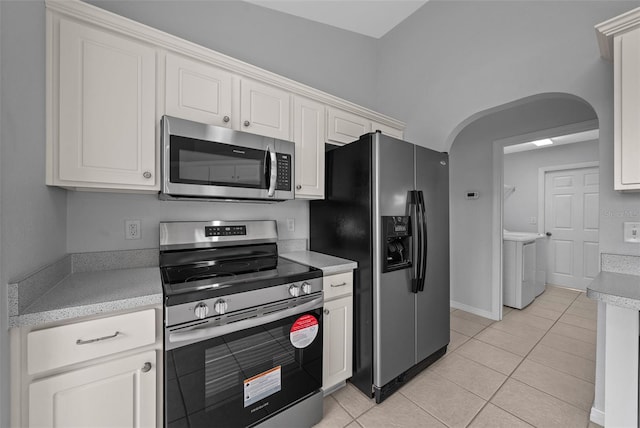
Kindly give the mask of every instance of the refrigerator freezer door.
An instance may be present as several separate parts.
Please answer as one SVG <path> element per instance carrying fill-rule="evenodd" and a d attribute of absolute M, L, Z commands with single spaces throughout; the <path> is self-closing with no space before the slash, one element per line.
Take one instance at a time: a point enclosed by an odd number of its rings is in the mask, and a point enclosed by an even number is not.
<path fill-rule="evenodd" d="M 449 200 L 448 155 L 417 146 L 416 147 L 415 167 L 416 171 L 416 189 L 422 191 L 424 202 L 427 230 L 427 245 L 426 272 L 423 291 L 417 293 L 417 329 L 416 333 L 417 345 L 417 362 L 421 361 L 448 344 L 450 337 L 449 307 L 450 303 L 449 282 Z"/>
<path fill-rule="evenodd" d="M 382 247 L 382 233 L 381 216 L 403 216 L 409 214 L 408 195 L 414 185 L 414 160 L 413 145 L 377 133 L 373 135 L 374 163 L 374 199 L 376 206 L 373 213 L 374 225 L 374 286 L 374 365 L 373 382 L 375 386 L 381 387 L 401 374 L 415 364 L 416 351 L 415 338 L 415 294 L 411 292 L 411 270 L 407 269 L 391 272 L 381 273 Z"/>

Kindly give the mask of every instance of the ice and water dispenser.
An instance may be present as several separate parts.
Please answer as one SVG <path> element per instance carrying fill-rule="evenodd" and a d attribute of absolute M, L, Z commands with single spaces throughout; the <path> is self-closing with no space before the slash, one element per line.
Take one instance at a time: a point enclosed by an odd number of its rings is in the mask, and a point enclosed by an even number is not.
<path fill-rule="evenodd" d="M 411 225 L 410 216 L 382 216 L 382 248 L 383 252 L 382 269 L 382 273 L 396 270 L 408 268 L 412 266 L 411 257 L 412 259 L 411 248 Z"/>

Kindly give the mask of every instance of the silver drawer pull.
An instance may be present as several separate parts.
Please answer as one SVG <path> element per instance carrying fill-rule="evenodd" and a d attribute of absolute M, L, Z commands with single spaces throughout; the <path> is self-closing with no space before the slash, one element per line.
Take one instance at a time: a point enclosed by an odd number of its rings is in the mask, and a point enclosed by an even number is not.
<path fill-rule="evenodd" d="M 339 287 L 347 285 L 347 284 L 348 283 L 344 282 L 340 284 L 332 284 L 329 286 L 334 287 Z"/>
<path fill-rule="evenodd" d="M 140 370 L 144 373 L 149 372 L 151 370 L 152 366 L 153 365 L 149 362 L 145 362 L 145 363 L 142 369 Z"/>
<path fill-rule="evenodd" d="M 97 342 L 117 337 L 121 334 L 118 330 L 112 335 L 110 335 L 98 338 L 86 340 L 78 339 L 76 342 L 77 345 L 83 345 Z"/>

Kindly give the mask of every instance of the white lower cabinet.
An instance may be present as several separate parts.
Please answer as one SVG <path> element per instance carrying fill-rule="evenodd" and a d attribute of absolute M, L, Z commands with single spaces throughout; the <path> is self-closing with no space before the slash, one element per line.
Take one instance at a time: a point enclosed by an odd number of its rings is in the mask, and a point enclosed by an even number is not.
<path fill-rule="evenodd" d="M 323 277 L 323 287 L 325 298 L 323 324 L 323 389 L 325 393 L 333 390 L 352 375 L 352 349 L 353 327 L 353 274 L 351 272 Z"/>
<path fill-rule="evenodd" d="M 110 316 L 94 317 L 68 322 L 60 322 L 37 327 L 22 327 L 11 330 L 11 373 L 12 402 L 11 427 L 83 427 L 151 428 L 162 425 L 162 378 L 163 374 L 162 333 L 162 310 L 160 306 L 129 312 L 117 313 Z"/>
<path fill-rule="evenodd" d="M 34 382 L 29 386 L 29 427 L 121 427 L 156 427 L 156 351 L 148 351 L 132 356 L 118 359 L 65 373 Z"/>

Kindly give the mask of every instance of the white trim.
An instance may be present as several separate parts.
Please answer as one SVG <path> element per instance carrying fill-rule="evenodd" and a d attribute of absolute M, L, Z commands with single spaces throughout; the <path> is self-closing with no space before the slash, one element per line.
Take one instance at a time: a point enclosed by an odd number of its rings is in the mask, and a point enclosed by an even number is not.
<path fill-rule="evenodd" d="M 486 318 L 496 320 L 498 320 L 494 317 L 492 312 L 480 309 L 461 303 L 451 300 L 450 303 L 450 307 L 461 310 Z"/>
<path fill-rule="evenodd" d="M 613 41 L 614 37 L 634 29 L 640 27 L 640 7 L 627 12 L 598 24 L 595 26 L 596 34 L 601 55 L 603 59 L 613 60 Z"/>
<path fill-rule="evenodd" d="M 248 78 L 254 79 L 279 88 L 352 113 L 393 128 L 404 130 L 406 124 L 400 121 L 300 83 L 204 47 L 140 23 L 78 0 L 46 0 L 46 9 L 52 12 L 96 25 L 113 32 L 148 43 L 155 47 L 187 56 L 213 65 Z"/>
<path fill-rule="evenodd" d="M 545 177 L 546 173 L 564 170 L 571 170 L 589 168 L 595 167 L 599 168 L 599 161 L 592 161 L 588 162 L 543 167 L 540 167 L 538 173 L 538 233 L 544 234 L 546 233 L 545 228 L 546 225 L 545 220 L 545 200 L 546 190 Z M 583 289 L 578 291 L 584 291 Z"/>
<path fill-rule="evenodd" d="M 601 426 L 604 426 L 605 420 L 605 414 L 603 411 L 599 410 L 594 407 L 591 408 L 590 417 L 590 421 Z"/>
<path fill-rule="evenodd" d="M 503 280 L 502 276 L 503 272 L 502 262 L 503 258 L 503 225 L 504 201 L 503 197 L 504 179 L 504 144 L 500 141 L 493 142 L 493 187 L 494 189 L 492 203 L 492 275 L 491 310 L 492 314 L 491 318 L 497 320 L 502 320 L 503 310 Z"/>

